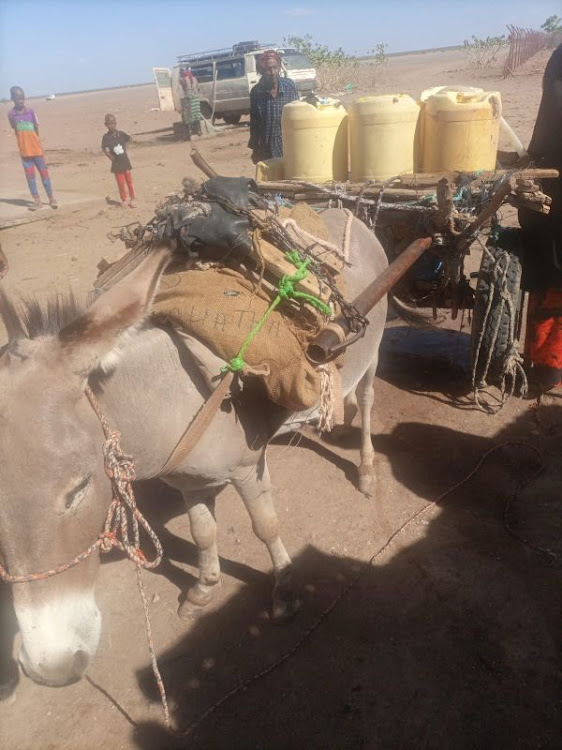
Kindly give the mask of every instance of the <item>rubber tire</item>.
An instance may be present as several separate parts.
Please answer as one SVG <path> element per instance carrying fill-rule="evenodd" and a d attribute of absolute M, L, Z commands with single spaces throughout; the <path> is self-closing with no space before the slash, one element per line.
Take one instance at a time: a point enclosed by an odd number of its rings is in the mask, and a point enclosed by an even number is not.
<path fill-rule="evenodd" d="M 223 118 L 224 122 L 228 125 L 235 125 L 239 123 L 241 118 L 241 114 L 230 114 L 228 115 L 224 115 Z"/>
<path fill-rule="evenodd" d="M 212 113 L 212 108 L 209 102 L 205 100 L 200 100 L 200 108 L 201 114 L 206 120 L 210 120 L 212 116 L 213 112 Z"/>
<path fill-rule="evenodd" d="M 491 348 L 493 349 L 486 380 L 487 385 L 500 386 L 503 361 L 510 345 L 509 339 L 511 326 L 510 313 L 506 304 L 502 309 L 498 288 L 493 288 L 494 297 L 484 332 L 480 349 L 478 366 L 475 376 L 475 383 L 480 386 L 485 364 Z M 490 296 L 490 286 L 494 265 L 493 259 L 483 252 L 475 294 L 471 332 L 471 368 L 474 373 L 475 361 L 478 350 L 478 345 L 485 318 Z M 522 266 L 519 255 L 488 243 L 487 249 L 496 259 L 508 251 L 509 263 L 506 279 L 506 290 L 512 301 L 515 317 L 513 329 L 517 335 L 523 297 L 521 287 Z M 493 341 L 494 332 L 499 323 L 495 344 Z"/>

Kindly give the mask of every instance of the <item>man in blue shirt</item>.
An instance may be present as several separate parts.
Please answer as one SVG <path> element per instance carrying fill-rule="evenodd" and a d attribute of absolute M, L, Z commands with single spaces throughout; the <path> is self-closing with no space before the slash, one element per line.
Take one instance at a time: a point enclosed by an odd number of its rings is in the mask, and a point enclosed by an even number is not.
<path fill-rule="evenodd" d="M 252 151 L 251 157 L 254 164 L 263 160 L 283 156 L 281 125 L 281 118 L 282 110 L 285 104 L 300 99 L 296 84 L 289 78 L 280 77 L 281 65 L 281 57 L 275 50 L 267 50 L 259 56 L 257 62 L 258 70 L 261 74 L 260 80 L 250 91 L 250 138 L 248 146 Z"/>

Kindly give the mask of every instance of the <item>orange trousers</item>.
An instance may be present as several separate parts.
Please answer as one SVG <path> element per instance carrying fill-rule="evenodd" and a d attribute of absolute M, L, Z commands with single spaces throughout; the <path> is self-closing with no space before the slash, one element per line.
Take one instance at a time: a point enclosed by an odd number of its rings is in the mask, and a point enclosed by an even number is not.
<path fill-rule="evenodd" d="M 526 357 L 533 363 L 539 383 L 546 389 L 562 385 L 562 289 L 551 288 L 544 291 L 530 293 L 527 320 L 527 329 L 525 347 Z"/>
<path fill-rule="evenodd" d="M 135 195 L 132 178 L 132 172 L 129 170 L 125 172 L 119 172 L 115 173 L 115 177 L 119 188 L 120 196 L 122 201 L 127 201 L 127 191 L 126 187 L 128 188 L 129 196 L 131 200 L 135 200 Z"/>

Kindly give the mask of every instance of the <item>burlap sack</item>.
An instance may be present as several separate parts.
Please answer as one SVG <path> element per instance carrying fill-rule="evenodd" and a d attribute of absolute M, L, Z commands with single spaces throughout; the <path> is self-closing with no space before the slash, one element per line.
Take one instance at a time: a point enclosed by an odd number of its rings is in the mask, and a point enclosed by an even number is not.
<path fill-rule="evenodd" d="M 227 361 L 238 355 L 244 341 L 270 305 L 271 300 L 263 289 L 255 288 L 250 281 L 239 273 L 227 268 L 211 268 L 203 270 L 194 269 L 164 275 L 153 308 L 154 315 L 159 319 L 169 320 L 197 338 L 216 354 Z M 320 392 L 320 377 L 303 355 L 303 350 L 309 340 L 319 333 L 321 322 L 307 312 L 299 313 L 298 323 L 291 319 L 290 306 L 284 302 L 271 314 L 264 326 L 249 346 L 243 358 L 252 368 L 267 364 L 270 374 L 263 379 L 271 401 L 294 411 L 310 408 L 318 401 Z"/>

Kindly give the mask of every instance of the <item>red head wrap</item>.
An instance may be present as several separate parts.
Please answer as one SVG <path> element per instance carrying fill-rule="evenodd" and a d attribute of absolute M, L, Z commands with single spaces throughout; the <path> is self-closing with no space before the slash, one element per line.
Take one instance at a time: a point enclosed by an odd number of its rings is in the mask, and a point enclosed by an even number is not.
<path fill-rule="evenodd" d="M 263 67 L 267 61 L 272 59 L 276 61 L 280 68 L 281 66 L 281 57 L 277 51 L 273 50 L 265 50 L 257 59 L 257 64 L 258 72 L 263 73 Z"/>

